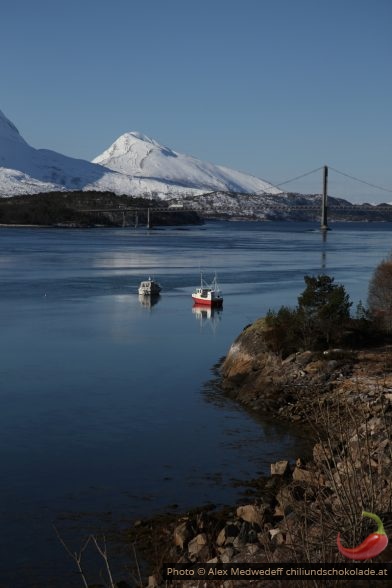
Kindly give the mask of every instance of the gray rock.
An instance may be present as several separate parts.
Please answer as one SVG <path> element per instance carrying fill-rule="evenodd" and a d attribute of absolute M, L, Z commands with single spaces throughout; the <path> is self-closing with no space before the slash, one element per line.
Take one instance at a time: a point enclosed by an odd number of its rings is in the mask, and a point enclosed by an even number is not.
<path fill-rule="evenodd" d="M 265 518 L 264 520 L 264 511 L 255 505 L 249 504 L 247 505 L 238 507 L 236 513 L 237 517 L 247 522 L 253 524 L 257 524 L 262 529 Z"/>
<path fill-rule="evenodd" d="M 200 533 L 202 534 L 199 534 L 190 541 L 188 545 L 188 553 L 190 557 L 199 555 L 200 553 L 207 544 L 207 537 L 205 533 Z"/>
<path fill-rule="evenodd" d="M 188 540 L 190 539 L 191 535 L 187 521 L 185 521 L 181 523 L 174 529 L 174 544 L 180 548 L 181 549 L 183 549 Z"/>
<path fill-rule="evenodd" d="M 288 473 L 289 469 L 289 461 L 287 460 L 281 460 L 271 464 L 271 475 L 285 476 Z"/>

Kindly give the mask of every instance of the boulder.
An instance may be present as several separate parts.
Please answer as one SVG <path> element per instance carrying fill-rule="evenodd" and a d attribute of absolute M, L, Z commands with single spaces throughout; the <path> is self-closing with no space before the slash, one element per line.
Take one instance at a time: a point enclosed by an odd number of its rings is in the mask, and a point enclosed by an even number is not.
<path fill-rule="evenodd" d="M 205 533 L 200 533 L 202 534 L 199 534 L 190 541 L 188 545 L 188 553 L 190 557 L 194 556 L 192 557 L 198 556 L 203 549 L 207 544 L 207 537 Z"/>
<path fill-rule="evenodd" d="M 305 469 L 301 467 L 295 467 L 295 468 L 292 475 L 294 481 L 296 481 L 308 483 L 317 483 L 317 479 L 316 478 L 314 472 Z"/>
<path fill-rule="evenodd" d="M 251 524 L 257 524 L 261 528 L 263 527 L 264 519 L 264 511 L 255 505 L 249 504 L 242 506 L 238 507 L 236 513 L 237 517 Z"/>
<path fill-rule="evenodd" d="M 174 529 L 174 544 L 180 548 L 181 549 L 183 549 L 188 540 L 190 539 L 191 535 L 187 521 L 185 521 L 181 523 Z"/>
<path fill-rule="evenodd" d="M 271 464 L 271 475 L 286 476 L 289 470 L 289 461 L 287 460 L 281 460 Z"/>
<path fill-rule="evenodd" d="M 224 563 L 230 563 L 233 557 L 234 553 L 234 549 L 227 547 L 222 553 L 220 558 L 223 564 Z"/>
<path fill-rule="evenodd" d="M 216 540 L 216 544 L 219 546 L 223 546 L 225 543 L 227 537 L 226 536 L 226 527 L 222 528 L 218 535 Z"/>

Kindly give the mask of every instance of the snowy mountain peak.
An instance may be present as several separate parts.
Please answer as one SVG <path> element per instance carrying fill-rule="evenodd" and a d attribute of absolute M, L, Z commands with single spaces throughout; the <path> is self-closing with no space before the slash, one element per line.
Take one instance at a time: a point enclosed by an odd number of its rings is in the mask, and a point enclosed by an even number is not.
<path fill-rule="evenodd" d="M 5 140 L 11 140 L 25 143 L 25 140 L 23 139 L 15 125 L 5 116 L 0 109 L 0 141 Z"/>
<path fill-rule="evenodd" d="M 172 192 L 175 186 L 187 190 L 196 190 L 200 193 L 211 191 L 224 191 L 246 193 L 280 193 L 277 189 L 266 182 L 253 176 L 200 160 L 194 157 L 177 152 L 136 131 L 123 134 L 105 151 L 94 159 L 93 163 L 101 165 L 116 172 L 148 181 L 157 180 L 166 184 L 163 192 L 168 193 Z"/>
<path fill-rule="evenodd" d="M 128 147 L 140 143 L 146 143 L 158 147 L 162 147 L 159 143 L 147 136 L 137 131 L 134 131 L 125 133 L 118 138 L 112 145 L 122 145 Z"/>
<path fill-rule="evenodd" d="M 149 137 L 137 131 L 131 131 L 133 132 L 126 133 L 122 136 L 129 136 L 130 138 L 133 137 L 136 139 L 149 143 L 159 146 L 159 144 L 155 141 Z"/>
<path fill-rule="evenodd" d="M 132 173 L 143 168 L 146 158 L 150 156 L 153 151 L 157 151 L 163 155 L 176 157 L 176 153 L 167 147 L 160 144 L 156 141 L 145 135 L 136 131 L 132 131 L 122 135 L 106 150 L 100 155 L 93 159 L 93 163 L 109 167 L 114 170 L 124 173 Z"/>

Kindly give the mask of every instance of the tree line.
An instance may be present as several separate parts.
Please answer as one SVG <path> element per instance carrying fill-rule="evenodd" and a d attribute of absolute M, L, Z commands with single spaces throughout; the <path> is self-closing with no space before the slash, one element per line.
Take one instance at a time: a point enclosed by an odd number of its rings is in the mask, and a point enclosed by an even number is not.
<path fill-rule="evenodd" d="M 281 306 L 277 311 L 270 310 L 265 318 L 265 340 L 269 349 L 285 357 L 300 350 L 325 350 L 334 347 L 352 347 L 380 342 L 389 338 L 392 333 L 392 256 L 378 264 L 374 272 L 369 285 L 367 308 L 360 300 L 354 314 L 352 314 L 352 303 L 344 286 L 335 282 L 334 278 L 324 274 L 316 276 L 304 276 L 305 288 L 298 298 L 296 307 Z"/>
<path fill-rule="evenodd" d="M 162 209 L 168 208 L 167 202 L 147 197 L 132 197 L 125 195 L 118 195 L 111 192 L 85 191 L 61 191 L 0 198 L 0 224 L 7 225 L 15 224 L 26 225 L 84 227 L 92 227 L 99 226 L 107 227 L 132 226 L 136 224 L 136 217 L 135 212 L 126 209 L 139 208 L 137 221 L 142 225 L 147 223 L 147 209 L 156 207 Z M 171 225 L 198 224 L 202 222 L 197 212 L 176 210 L 168 212 L 154 212 L 152 223 L 158 225 Z"/>

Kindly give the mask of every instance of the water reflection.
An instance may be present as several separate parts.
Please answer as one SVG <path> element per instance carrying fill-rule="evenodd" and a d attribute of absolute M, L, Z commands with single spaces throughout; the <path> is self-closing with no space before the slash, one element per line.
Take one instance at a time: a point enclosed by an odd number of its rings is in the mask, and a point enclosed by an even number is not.
<path fill-rule="evenodd" d="M 217 325 L 220 321 L 223 310 L 222 308 L 217 308 L 199 305 L 195 304 L 192 308 L 192 312 L 202 327 L 206 324 L 210 324 L 214 331 Z"/>
<path fill-rule="evenodd" d="M 160 296 L 159 294 L 155 295 L 148 295 L 138 294 L 140 305 L 146 308 L 151 308 L 156 305 L 159 301 L 160 300 Z"/>
<path fill-rule="evenodd" d="M 327 237 L 328 231 L 326 230 L 322 230 L 321 232 L 322 238 L 322 242 L 321 261 L 321 269 L 324 270 L 326 269 L 326 253 L 327 241 Z"/>

